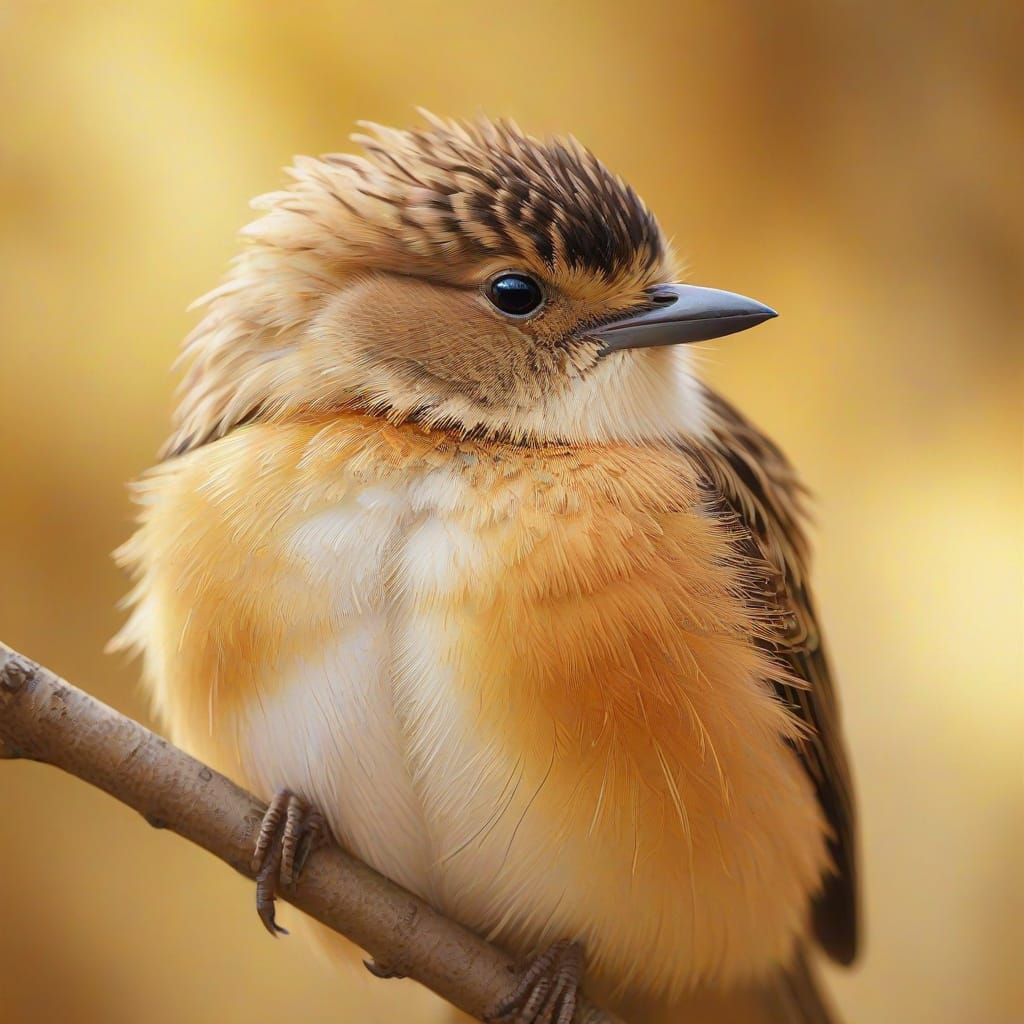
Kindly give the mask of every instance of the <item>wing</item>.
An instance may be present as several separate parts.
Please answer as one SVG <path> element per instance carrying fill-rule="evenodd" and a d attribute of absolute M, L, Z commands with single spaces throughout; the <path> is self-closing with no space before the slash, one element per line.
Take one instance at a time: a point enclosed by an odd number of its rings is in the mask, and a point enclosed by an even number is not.
<path fill-rule="evenodd" d="M 795 745 L 803 766 L 812 780 L 833 834 L 828 841 L 836 872 L 828 878 L 813 908 L 814 931 L 820 944 L 834 960 L 850 964 L 857 954 L 859 905 L 856 858 L 856 825 L 850 773 L 844 748 L 836 697 L 808 583 L 809 550 L 803 527 L 805 491 L 787 459 L 776 446 L 721 397 L 707 389 L 706 396 L 710 415 L 709 436 L 691 451 L 705 471 L 705 484 L 723 513 L 733 519 L 749 556 L 767 567 L 758 584 L 758 600 L 763 600 L 780 622 L 780 629 L 768 647 L 804 685 L 776 684 L 779 697 L 809 728 L 809 738 Z"/>

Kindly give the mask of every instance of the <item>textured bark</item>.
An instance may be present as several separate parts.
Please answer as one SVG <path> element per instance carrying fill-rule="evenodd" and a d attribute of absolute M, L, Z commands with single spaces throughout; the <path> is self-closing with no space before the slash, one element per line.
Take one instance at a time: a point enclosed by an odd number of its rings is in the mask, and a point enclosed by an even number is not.
<path fill-rule="evenodd" d="M 132 720 L 77 689 L 48 670 L 0 643 L 0 758 L 22 758 L 53 765 L 97 787 L 139 812 L 151 826 L 170 830 L 199 845 L 251 880 L 250 860 L 265 805 L 221 775 Z M 516 966 L 507 955 L 332 844 L 314 849 L 297 884 L 279 896 L 360 946 L 381 963 L 420 982 L 467 1013 L 481 1019 L 513 991 Z M 574 1018 L 580 1024 L 621 1024 L 617 1018 L 584 1002 Z"/>

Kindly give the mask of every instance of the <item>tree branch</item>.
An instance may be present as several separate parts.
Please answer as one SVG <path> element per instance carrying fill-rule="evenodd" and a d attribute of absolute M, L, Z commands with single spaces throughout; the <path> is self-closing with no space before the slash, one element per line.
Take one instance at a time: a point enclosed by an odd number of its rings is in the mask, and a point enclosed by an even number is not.
<path fill-rule="evenodd" d="M 43 667 L 0 643 L 0 758 L 23 758 L 53 765 L 97 787 L 139 812 L 153 827 L 169 829 L 210 852 L 252 880 L 250 861 L 265 805 L 227 779 L 148 730 L 71 685 Z M 314 849 L 297 884 L 280 897 L 356 943 L 379 961 L 419 982 L 479 1020 L 513 991 L 515 964 L 506 954 L 331 844 Z M 617 1018 L 582 1001 L 574 1020 L 580 1024 L 622 1024 Z"/>

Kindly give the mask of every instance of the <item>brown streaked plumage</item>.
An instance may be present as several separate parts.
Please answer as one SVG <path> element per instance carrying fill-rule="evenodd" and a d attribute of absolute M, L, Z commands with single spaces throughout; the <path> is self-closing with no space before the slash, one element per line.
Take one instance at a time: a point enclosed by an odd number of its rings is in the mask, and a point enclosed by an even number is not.
<path fill-rule="evenodd" d="M 641 1021 L 829 1021 L 808 957 L 812 938 L 845 963 L 856 953 L 854 815 L 834 696 L 812 607 L 800 484 L 779 449 L 696 378 L 686 347 L 666 347 L 665 333 L 704 337 L 713 325 L 765 309 L 739 297 L 671 287 L 671 260 L 654 219 L 634 193 L 576 142 L 536 142 L 509 124 L 430 121 L 421 132 L 375 128 L 363 155 L 296 161 L 291 188 L 264 198 L 244 251 L 186 346 L 188 368 L 166 460 L 141 484 L 142 526 L 121 554 L 139 579 L 123 641 L 144 651 L 147 677 L 175 738 L 267 797 L 284 788 L 318 808 L 337 837 L 361 857 L 457 918 L 525 956 L 558 939 L 583 943 L 592 994 Z M 534 304 L 525 314 L 504 312 L 495 282 L 509 278 Z"/>
<path fill-rule="evenodd" d="M 764 577 L 763 599 L 778 612 L 784 628 L 766 644 L 768 649 L 783 659 L 795 679 L 776 683 L 778 696 L 810 728 L 797 748 L 830 824 L 829 848 L 836 870 L 826 878 L 823 891 L 814 904 L 815 936 L 833 960 L 850 965 L 857 956 L 859 905 L 855 868 L 856 822 L 851 779 L 841 734 L 836 697 L 810 591 L 809 576 L 809 549 L 803 528 L 805 490 L 782 451 L 722 397 L 709 391 L 710 428 L 704 443 L 692 452 L 707 471 L 705 486 L 741 527 L 748 555 L 763 559 L 773 570 Z"/>

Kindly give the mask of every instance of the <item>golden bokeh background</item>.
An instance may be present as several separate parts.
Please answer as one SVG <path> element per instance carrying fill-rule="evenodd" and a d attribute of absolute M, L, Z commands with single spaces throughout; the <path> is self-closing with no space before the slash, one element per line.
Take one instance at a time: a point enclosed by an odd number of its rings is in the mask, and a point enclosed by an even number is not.
<path fill-rule="evenodd" d="M 1024 282 L 1024 95 L 1018 60 L 1024 29 L 1019 3 L 636 3 L 304 2 L 55 3 L 5 0 L 0 7 L 0 637 L 131 715 L 149 721 L 135 666 L 103 654 L 126 585 L 107 555 L 131 530 L 126 483 L 150 462 L 167 426 L 174 350 L 194 319 L 184 308 L 222 273 L 251 196 L 275 187 L 292 153 L 340 150 L 358 117 L 406 125 L 419 103 L 444 114 L 509 114 L 534 132 L 573 131 L 640 189 L 686 257 L 696 281 L 754 294 L 782 311 L 775 323 L 715 345 L 705 359 L 711 377 L 786 446 L 818 494 L 818 586 L 842 690 L 862 809 L 867 921 L 867 953 L 854 972 L 829 972 L 834 991 L 852 1024 L 1008 1024 L 1024 1020 L 1021 863 L 1022 607 L 1022 286 Z M 410 999 L 437 1021 L 438 1007 L 410 985 L 331 972 L 296 938 L 272 943 L 256 923 L 250 887 L 219 863 L 76 781 L 31 763 L 0 763 L 0 1022 L 86 1024 L 297 1021 L 335 1023 L 405 1020 Z"/>

